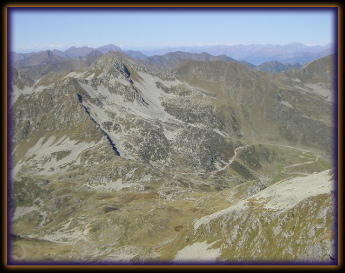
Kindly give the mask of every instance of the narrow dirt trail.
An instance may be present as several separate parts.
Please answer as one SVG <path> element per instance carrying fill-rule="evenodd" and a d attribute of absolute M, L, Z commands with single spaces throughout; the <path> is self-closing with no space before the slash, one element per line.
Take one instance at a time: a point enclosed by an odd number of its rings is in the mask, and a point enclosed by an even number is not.
<path fill-rule="evenodd" d="M 261 144 L 263 145 L 276 146 L 280 147 L 293 149 L 301 151 L 306 153 L 310 153 L 310 151 L 308 150 L 303 149 L 292 146 L 278 144 L 270 143 L 260 142 L 256 142 L 258 143 L 254 143 L 251 145 Z"/>
<path fill-rule="evenodd" d="M 319 156 L 315 156 L 315 159 L 310 161 L 299 163 L 294 164 L 290 165 L 284 167 L 282 172 L 286 174 L 294 174 L 305 175 L 309 175 L 308 173 L 296 172 L 288 172 L 287 169 L 290 168 L 296 167 L 299 166 L 311 164 L 315 163 L 319 160 Z M 303 155 L 305 153 L 304 151 Z"/>
<path fill-rule="evenodd" d="M 245 148 L 254 145 L 252 144 L 248 144 L 243 146 L 237 147 L 234 151 L 234 155 L 225 166 L 220 169 L 210 172 L 207 174 L 211 174 L 213 175 L 219 172 L 224 170 L 231 165 L 236 158 L 239 151 Z"/>
<path fill-rule="evenodd" d="M 228 163 L 221 168 L 213 171 L 207 172 L 189 172 L 175 173 L 169 172 L 167 173 L 174 174 L 174 179 L 178 175 L 213 175 L 218 173 L 224 170 L 230 166 L 236 158 L 241 150 L 247 147 L 257 145 L 259 144 L 264 145 L 275 146 L 279 147 L 292 149 L 300 151 L 304 153 L 310 153 L 310 151 L 308 150 L 303 149 L 291 146 L 278 144 L 261 142 L 257 142 L 255 143 L 247 144 L 243 146 L 237 147 L 234 151 L 234 155 L 230 159 Z M 292 167 L 294 167 L 306 164 L 311 164 L 317 162 L 320 156 L 316 156 L 314 160 L 306 162 L 298 163 L 290 165 L 284 167 L 282 172 L 286 174 L 309 175 L 305 173 L 295 172 L 287 172 L 286 169 Z"/>
<path fill-rule="evenodd" d="M 233 157 L 231 157 L 228 163 L 221 168 L 214 171 L 208 172 L 190 172 L 174 173 L 168 172 L 171 174 L 175 174 L 174 177 L 179 174 L 180 175 L 205 175 L 205 174 L 209 175 L 213 175 L 219 172 L 224 170 L 231 165 L 236 158 L 240 150 L 250 146 L 254 144 L 248 144 L 243 146 L 238 147 L 234 150 L 234 154 Z"/>

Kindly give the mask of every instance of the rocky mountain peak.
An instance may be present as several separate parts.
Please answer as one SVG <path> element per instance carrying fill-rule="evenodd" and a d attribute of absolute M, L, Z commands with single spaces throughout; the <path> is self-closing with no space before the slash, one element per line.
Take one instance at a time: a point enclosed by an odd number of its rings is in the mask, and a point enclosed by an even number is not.
<path fill-rule="evenodd" d="M 107 44 L 109 45 L 102 46 L 97 48 L 97 50 L 98 50 L 104 54 L 109 52 L 116 51 L 114 52 L 118 51 L 122 51 L 121 48 L 113 44 Z"/>

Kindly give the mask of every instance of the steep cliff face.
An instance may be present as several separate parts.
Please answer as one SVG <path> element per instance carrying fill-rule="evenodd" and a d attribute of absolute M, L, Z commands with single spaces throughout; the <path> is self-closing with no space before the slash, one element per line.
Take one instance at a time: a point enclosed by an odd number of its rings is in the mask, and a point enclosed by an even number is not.
<path fill-rule="evenodd" d="M 267 261 L 278 259 L 286 261 L 328 261 L 336 255 L 332 249 L 334 241 L 332 187 L 325 171 L 332 167 L 332 99 L 323 95 L 324 89 L 330 88 L 332 73 L 326 73 L 317 78 L 323 65 L 327 71 L 330 59 L 325 59 L 299 69 L 274 75 L 255 70 L 236 62 L 211 61 L 207 62 L 188 60 L 174 70 L 158 70 L 157 66 L 133 59 L 120 52 L 111 52 L 101 56 L 96 55 L 88 65 L 80 65 L 78 69 L 53 69 L 46 75 L 39 74 L 50 67 L 40 63 L 27 66 L 13 68 L 11 117 L 12 175 L 11 231 L 14 235 L 12 256 L 14 260 L 43 260 L 64 261 L 68 260 L 124 262 L 167 261 L 190 259 L 222 262 Z M 201 253 L 191 257 L 185 254 L 192 251 Z"/>

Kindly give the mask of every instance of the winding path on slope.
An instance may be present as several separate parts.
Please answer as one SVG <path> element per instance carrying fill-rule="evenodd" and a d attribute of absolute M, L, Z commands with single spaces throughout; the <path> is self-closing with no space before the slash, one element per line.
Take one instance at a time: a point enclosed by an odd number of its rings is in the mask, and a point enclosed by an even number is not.
<path fill-rule="evenodd" d="M 221 168 L 213 171 L 207 172 L 187 172 L 177 173 L 167 172 L 174 175 L 175 178 L 177 174 L 184 175 L 213 175 L 224 170 L 230 166 L 236 158 L 239 152 L 243 149 L 250 146 L 259 145 L 257 144 L 274 146 L 286 148 L 293 149 L 300 151 L 302 151 L 302 154 L 309 153 L 311 152 L 308 150 L 303 149 L 291 146 L 278 144 L 261 142 L 257 142 L 255 143 L 247 144 L 243 146 L 238 147 L 234 150 L 234 154 L 230 159 L 228 163 Z M 315 156 L 315 160 L 289 165 L 284 167 L 282 172 L 286 174 L 299 175 L 308 175 L 307 173 L 295 172 L 287 172 L 286 169 L 289 168 L 303 165 L 307 164 L 311 164 L 316 162 L 319 160 L 319 156 Z"/>
<path fill-rule="evenodd" d="M 233 163 L 233 162 L 237 156 L 239 150 L 243 149 L 252 145 L 254 144 L 248 144 L 243 146 L 238 147 L 234 150 L 234 154 L 233 157 L 231 157 L 228 163 L 220 169 L 214 170 L 216 171 L 206 172 L 189 172 L 175 173 L 169 172 L 167 173 L 174 174 L 176 175 L 174 176 L 175 178 L 177 174 L 188 175 L 201 175 L 210 174 L 212 175 L 224 170 Z"/>
<path fill-rule="evenodd" d="M 308 173 L 296 172 L 288 172 L 287 169 L 289 168 L 305 165 L 316 163 L 319 159 L 319 156 L 315 156 L 315 159 L 310 161 L 299 163 L 294 164 L 290 165 L 284 167 L 282 172 L 286 174 L 294 174 L 305 175 L 309 175 Z M 303 155 L 305 153 L 304 151 Z"/>

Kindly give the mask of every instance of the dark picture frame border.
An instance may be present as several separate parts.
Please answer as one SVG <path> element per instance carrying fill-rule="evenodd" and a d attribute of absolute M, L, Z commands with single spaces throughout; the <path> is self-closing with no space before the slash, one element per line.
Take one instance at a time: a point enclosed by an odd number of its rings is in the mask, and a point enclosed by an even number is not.
<path fill-rule="evenodd" d="M 316 4 L 287 4 L 282 2 L 278 4 L 215 4 L 211 5 L 195 4 L 131 4 L 84 4 L 86 5 L 71 3 L 65 4 L 51 3 L 42 5 L 34 3 L 22 4 L 8 4 L 3 7 L 3 51 L 3 72 L 3 110 L 3 120 L 4 137 L 3 146 L 4 150 L 3 157 L 4 162 L 3 167 L 3 228 L 4 232 L 3 239 L 3 262 L 5 267 L 9 269 L 57 269 L 61 268 L 76 269 L 118 269 L 122 268 L 131 269 L 222 269 L 307 269 L 336 269 L 342 267 L 342 247 L 340 243 L 342 238 L 342 220 L 341 216 L 343 202 L 341 194 L 343 188 L 340 182 L 342 177 L 341 163 L 342 133 L 341 127 L 342 117 L 342 80 L 340 76 L 342 71 L 341 57 L 342 53 L 339 49 L 343 46 L 341 33 L 342 9 L 338 3 Z M 153 10 L 157 12 L 165 10 L 183 12 L 216 10 L 223 11 L 228 8 L 248 11 L 253 10 L 277 11 L 283 9 L 298 11 L 325 9 L 331 10 L 334 15 L 334 43 L 335 47 L 334 62 L 335 79 L 334 86 L 336 99 L 334 113 L 334 171 L 335 204 L 335 225 L 336 259 L 331 263 L 296 263 L 268 262 L 262 263 L 254 262 L 223 264 L 195 263 L 187 263 L 175 264 L 160 262 L 143 264 L 123 263 L 119 264 L 84 262 L 61 263 L 53 262 L 14 262 L 9 255 L 11 251 L 11 236 L 10 213 L 11 179 L 10 175 L 11 165 L 11 115 L 9 110 L 11 103 L 9 95 L 11 91 L 9 67 L 11 61 L 9 52 L 12 47 L 11 38 L 11 18 L 12 12 L 21 10 L 44 11 L 60 10 L 73 12 L 94 9 L 104 12 L 108 12 L 114 9 L 133 11 Z"/>

